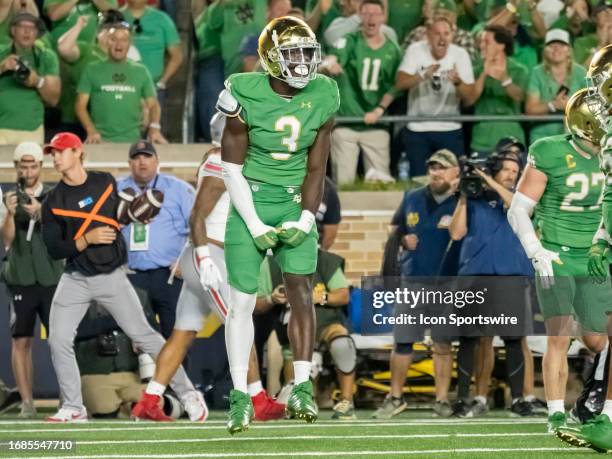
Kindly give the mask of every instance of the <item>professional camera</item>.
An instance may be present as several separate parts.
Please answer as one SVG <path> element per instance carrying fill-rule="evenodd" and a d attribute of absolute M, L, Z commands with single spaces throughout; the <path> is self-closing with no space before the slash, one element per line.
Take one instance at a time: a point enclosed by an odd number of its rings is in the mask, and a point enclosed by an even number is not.
<path fill-rule="evenodd" d="M 13 74 L 14 79 L 21 84 L 24 85 L 30 76 L 31 70 L 27 63 L 22 60 L 21 58 L 17 58 L 17 66 Z"/>
<path fill-rule="evenodd" d="M 26 186 L 26 179 L 23 177 L 19 177 L 16 188 L 16 193 L 18 206 L 29 205 L 32 203 L 31 197 L 27 193 L 25 190 Z"/>
<path fill-rule="evenodd" d="M 483 180 L 476 170 L 479 170 L 488 174 L 487 159 L 464 159 L 460 161 L 460 177 L 459 188 L 460 192 L 468 198 L 472 199 L 481 197 L 484 191 L 483 186 Z"/>

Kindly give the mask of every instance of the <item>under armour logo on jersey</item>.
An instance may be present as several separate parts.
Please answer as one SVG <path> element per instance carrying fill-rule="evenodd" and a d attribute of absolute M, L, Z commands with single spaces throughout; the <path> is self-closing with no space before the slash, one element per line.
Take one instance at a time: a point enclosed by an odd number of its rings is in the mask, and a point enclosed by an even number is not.
<path fill-rule="evenodd" d="M 14 295 L 14 301 L 21 301 L 23 299 L 21 294 L 18 294 Z"/>
<path fill-rule="evenodd" d="M 312 109 L 312 103 L 311 101 L 307 101 L 305 102 L 301 102 L 301 106 L 302 110 L 304 108 Z"/>

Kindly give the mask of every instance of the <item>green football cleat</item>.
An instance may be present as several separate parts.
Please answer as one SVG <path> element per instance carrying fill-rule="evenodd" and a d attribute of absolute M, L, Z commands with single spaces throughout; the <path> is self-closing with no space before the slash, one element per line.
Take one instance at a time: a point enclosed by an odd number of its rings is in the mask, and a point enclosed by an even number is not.
<path fill-rule="evenodd" d="M 607 415 L 599 415 L 576 429 L 566 428 L 560 427 L 555 434 L 563 441 L 573 446 L 580 447 L 587 447 L 601 453 L 606 453 L 612 451 L 612 423 Z"/>
<path fill-rule="evenodd" d="M 316 422 L 318 415 L 318 408 L 313 398 L 313 387 L 311 381 L 307 381 L 294 386 L 294 387 L 287 402 L 286 413 L 289 417 L 293 417 L 306 420 L 306 422 L 311 423 Z"/>
<path fill-rule="evenodd" d="M 556 412 L 552 415 L 548 416 L 547 425 L 547 429 L 548 433 L 555 433 L 559 428 L 567 426 L 567 420 L 565 412 Z"/>
<path fill-rule="evenodd" d="M 229 419 L 227 424 L 227 428 L 230 434 L 235 434 L 235 433 L 248 430 L 249 425 L 254 416 L 254 411 L 250 395 L 234 389 L 230 391 L 230 406 Z"/>

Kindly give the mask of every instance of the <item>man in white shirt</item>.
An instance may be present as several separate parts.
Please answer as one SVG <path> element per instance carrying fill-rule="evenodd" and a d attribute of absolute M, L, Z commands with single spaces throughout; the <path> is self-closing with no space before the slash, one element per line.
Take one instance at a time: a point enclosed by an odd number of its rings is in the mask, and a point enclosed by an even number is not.
<path fill-rule="evenodd" d="M 474 78 L 471 60 L 466 50 L 453 44 L 453 27 L 446 16 L 435 16 L 427 26 L 427 39 L 410 45 L 406 51 L 398 72 L 396 88 L 408 90 L 408 116 L 447 116 L 460 114 L 460 104 L 471 105 L 474 101 Z M 404 147 L 409 158 L 412 176 L 426 175 L 426 162 L 433 152 L 445 148 L 460 156 L 464 154 L 464 144 L 461 123 L 438 121 L 426 121 L 424 122 L 409 122 L 404 133 Z"/>

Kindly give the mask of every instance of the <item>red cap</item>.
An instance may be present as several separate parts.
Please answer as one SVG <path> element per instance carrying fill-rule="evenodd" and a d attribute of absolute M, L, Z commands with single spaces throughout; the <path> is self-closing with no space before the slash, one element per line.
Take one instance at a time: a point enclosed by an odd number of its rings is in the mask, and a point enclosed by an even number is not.
<path fill-rule="evenodd" d="M 50 154 L 54 150 L 62 151 L 69 148 L 80 149 L 83 145 L 79 137 L 73 133 L 67 132 L 60 132 L 54 136 L 49 144 L 44 147 L 44 154 Z"/>

